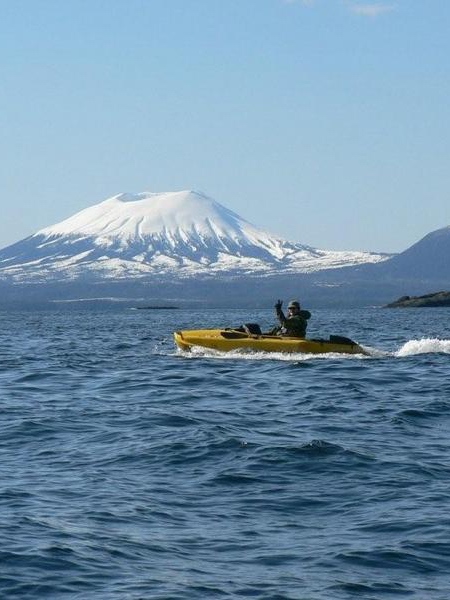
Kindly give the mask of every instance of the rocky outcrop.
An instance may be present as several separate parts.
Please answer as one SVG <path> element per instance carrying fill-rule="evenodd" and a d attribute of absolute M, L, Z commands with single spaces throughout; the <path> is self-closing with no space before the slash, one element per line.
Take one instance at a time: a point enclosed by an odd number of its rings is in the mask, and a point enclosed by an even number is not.
<path fill-rule="evenodd" d="M 442 291 L 419 296 L 403 296 L 394 302 L 388 304 L 385 308 L 397 308 L 420 307 L 450 307 L 450 292 L 446 291 Z"/>

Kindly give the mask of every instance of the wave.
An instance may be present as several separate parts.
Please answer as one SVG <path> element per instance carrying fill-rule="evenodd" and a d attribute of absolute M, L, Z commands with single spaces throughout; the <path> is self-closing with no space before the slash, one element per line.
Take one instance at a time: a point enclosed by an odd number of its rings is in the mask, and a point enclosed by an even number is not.
<path fill-rule="evenodd" d="M 450 340 L 435 338 L 423 338 L 419 340 L 410 340 L 403 345 L 395 354 L 395 356 L 399 357 L 414 356 L 412 355 L 431 353 L 443 353 L 450 354 Z"/>

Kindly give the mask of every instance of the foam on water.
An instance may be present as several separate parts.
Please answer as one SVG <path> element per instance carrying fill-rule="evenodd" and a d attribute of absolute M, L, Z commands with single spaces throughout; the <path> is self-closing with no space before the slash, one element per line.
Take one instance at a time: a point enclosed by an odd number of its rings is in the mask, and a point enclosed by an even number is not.
<path fill-rule="evenodd" d="M 410 340 L 403 345 L 395 354 L 395 356 L 400 357 L 411 356 L 419 354 L 432 353 L 450 353 L 450 340 L 435 338 L 424 338 L 417 340 Z"/>
<path fill-rule="evenodd" d="M 200 358 L 233 359 L 257 361 L 272 360 L 290 362 L 307 361 L 319 359 L 337 359 L 341 360 L 352 359 L 363 359 L 368 357 L 361 354 L 324 353 L 313 354 L 309 353 L 264 352 L 250 351 L 252 350 L 218 351 L 213 349 L 198 347 L 192 347 L 189 353 L 178 349 L 177 354 L 185 358 L 191 359 Z"/>

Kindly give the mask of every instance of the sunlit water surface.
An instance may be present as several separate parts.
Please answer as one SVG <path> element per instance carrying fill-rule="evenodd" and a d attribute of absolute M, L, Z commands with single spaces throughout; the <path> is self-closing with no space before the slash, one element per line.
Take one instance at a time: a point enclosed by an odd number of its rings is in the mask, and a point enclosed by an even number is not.
<path fill-rule="evenodd" d="M 309 336 L 347 335 L 371 350 L 371 356 L 321 356 L 198 352 L 183 354 L 174 349 L 172 332 L 177 329 L 229 326 L 258 321 L 265 327 L 272 325 L 272 312 L 131 310 L 108 311 L 3 312 L 0 334 L 0 451 L 2 478 L 0 492 L 0 598 L 187 599 L 237 598 L 315 600 L 415 598 L 419 600 L 448 600 L 450 593 L 450 309 L 313 311 Z"/>

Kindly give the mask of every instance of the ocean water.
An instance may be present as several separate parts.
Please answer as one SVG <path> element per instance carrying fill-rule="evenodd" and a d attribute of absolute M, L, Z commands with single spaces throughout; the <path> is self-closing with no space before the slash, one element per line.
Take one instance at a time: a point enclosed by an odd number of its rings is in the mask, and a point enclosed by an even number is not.
<path fill-rule="evenodd" d="M 273 323 L 272 311 L 116 310 L 106 311 L 3 312 L 0 333 L 0 598 L 55 598 L 128 600 L 244 598 L 267 600 L 397 599 L 446 600 L 450 599 L 450 309 L 364 310 L 314 310 L 308 333 L 313 337 L 337 334 L 349 336 L 371 350 L 371 356 L 312 356 L 197 352 L 183 355 L 173 347 L 172 332 L 176 329 L 227 326 L 256 321 L 267 327 Z"/>

